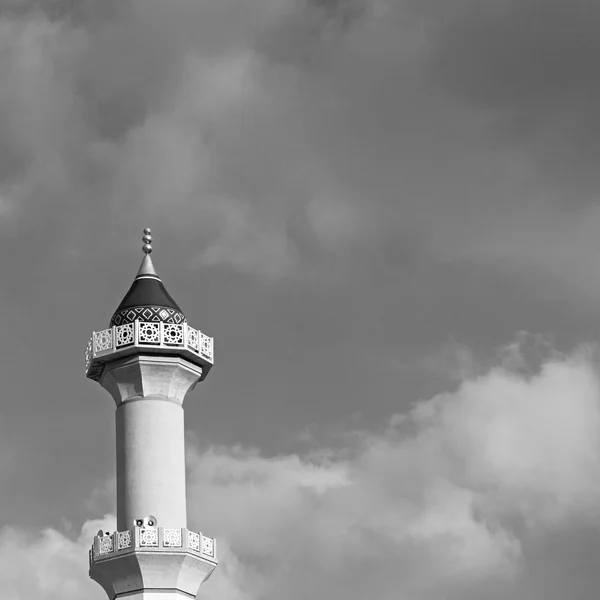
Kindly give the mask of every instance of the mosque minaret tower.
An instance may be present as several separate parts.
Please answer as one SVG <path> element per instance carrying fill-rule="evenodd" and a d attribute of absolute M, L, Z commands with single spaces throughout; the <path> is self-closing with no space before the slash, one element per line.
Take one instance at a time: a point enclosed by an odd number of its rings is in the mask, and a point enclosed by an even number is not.
<path fill-rule="evenodd" d="M 213 364 L 213 339 L 188 325 L 184 314 L 165 288 L 154 267 L 150 255 L 152 251 L 150 229 L 144 229 L 144 257 L 133 283 L 112 317 L 109 328 L 93 332 L 86 351 L 86 376 L 106 388 L 116 403 L 117 532 L 98 532 L 90 552 L 90 576 L 104 588 L 110 599 L 147 600 L 171 600 L 196 597 L 199 587 L 211 574 L 217 565 L 215 539 L 187 529 L 183 400 L 187 393 L 206 377 Z"/>

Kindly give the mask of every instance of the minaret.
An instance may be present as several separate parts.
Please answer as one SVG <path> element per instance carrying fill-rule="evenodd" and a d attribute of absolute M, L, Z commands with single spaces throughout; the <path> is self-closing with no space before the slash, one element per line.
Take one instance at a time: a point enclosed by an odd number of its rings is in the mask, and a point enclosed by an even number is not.
<path fill-rule="evenodd" d="M 90 552 L 90 577 L 102 586 L 111 600 L 118 597 L 134 600 L 195 598 L 200 584 L 210 576 L 217 564 L 215 539 L 187 530 L 183 402 L 186 394 L 205 378 L 213 364 L 213 339 L 188 325 L 184 314 L 165 288 L 154 268 L 150 255 L 152 251 L 150 229 L 144 229 L 143 261 L 133 283 L 112 317 L 109 329 L 93 332 L 85 354 L 87 377 L 100 383 L 112 396 L 116 404 L 117 510 L 117 531 L 112 533 L 99 531 Z"/>

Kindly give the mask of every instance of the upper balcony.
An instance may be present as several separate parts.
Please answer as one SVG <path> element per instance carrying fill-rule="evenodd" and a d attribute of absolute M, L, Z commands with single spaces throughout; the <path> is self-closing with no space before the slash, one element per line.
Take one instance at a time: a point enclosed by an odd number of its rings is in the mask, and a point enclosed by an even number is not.
<path fill-rule="evenodd" d="M 111 327 L 101 331 L 94 331 L 88 343 L 85 354 L 86 377 L 96 381 L 101 378 L 105 364 L 135 354 L 157 354 L 181 356 L 202 369 L 201 381 L 205 378 L 214 363 L 214 342 L 212 338 L 191 327 L 185 322 L 180 324 L 159 322 L 148 322 L 137 320 L 133 322 Z"/>

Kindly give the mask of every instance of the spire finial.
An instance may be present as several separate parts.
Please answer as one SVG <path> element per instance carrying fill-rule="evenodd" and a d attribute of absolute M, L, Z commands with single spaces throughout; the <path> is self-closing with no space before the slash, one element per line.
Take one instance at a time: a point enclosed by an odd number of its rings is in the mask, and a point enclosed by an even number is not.
<path fill-rule="evenodd" d="M 143 252 L 147 255 L 151 253 L 152 251 L 152 247 L 151 242 L 152 244 L 151 229 L 146 227 L 143 231 L 144 235 L 142 239 L 144 243 L 143 248 Z"/>

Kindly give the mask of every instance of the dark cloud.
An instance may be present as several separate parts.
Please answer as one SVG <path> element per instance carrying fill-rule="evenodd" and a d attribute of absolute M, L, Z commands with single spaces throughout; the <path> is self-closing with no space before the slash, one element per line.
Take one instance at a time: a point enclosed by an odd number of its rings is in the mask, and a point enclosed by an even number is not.
<path fill-rule="evenodd" d="M 579 1 L 566 3 L 553 1 L 543 3 L 531 2 L 508 2 L 499 7 L 483 1 L 475 11 L 472 5 L 457 11 L 447 23 L 440 24 L 433 54 L 434 71 L 444 84 L 481 108 L 502 109 L 518 112 L 538 113 L 568 108 L 592 95 L 597 96 L 598 80 L 594 67 L 594 59 L 600 49 L 596 33 L 600 19 L 600 10 L 594 3 Z"/>
<path fill-rule="evenodd" d="M 479 240 L 503 231 L 507 240 L 522 228 L 564 229 L 565 218 L 554 209 L 568 201 L 587 208 L 592 184 L 579 188 L 560 165 L 540 181 L 539 166 L 559 162 L 594 163 L 594 82 L 588 57 L 594 54 L 594 12 L 583 4 L 515 5 L 456 3 L 315 2 L 306 3 L 265 0 L 252 6 L 231 0 L 213 6 L 179 0 L 166 7 L 158 2 L 108 4 L 88 3 L 72 19 L 45 20 L 38 11 L 7 20 L 13 47 L 5 66 L 15 83 L 7 99 L 0 104 L 6 172 L 21 185 L 24 206 L 42 192 L 79 214 L 77 198 L 83 197 L 128 220 L 141 213 L 167 222 L 173 231 L 183 231 L 190 222 L 198 223 L 207 245 L 196 251 L 204 264 L 228 264 L 245 271 L 279 276 L 312 261 L 309 249 L 317 242 L 322 252 L 348 256 L 355 244 L 388 247 L 401 235 L 428 256 L 479 256 L 505 264 L 510 250 L 492 244 L 482 254 Z M 537 262 L 541 238 L 529 246 L 525 233 L 518 232 L 521 263 Z M 174 206 L 189 212 L 185 221 L 171 217 Z"/>
<path fill-rule="evenodd" d="M 468 4 L 455 12 L 448 21 L 439 23 L 435 45 L 431 52 L 430 75 L 438 85 L 475 109 L 489 113 L 496 121 L 495 132 L 507 142 L 522 146 L 533 156 L 544 177 L 570 197 L 564 203 L 589 205 L 589 199 L 581 199 L 597 187 L 596 167 L 600 156 L 598 120 L 600 81 L 595 68 L 595 59 L 600 49 L 597 32 L 600 21 L 600 11 L 595 4 L 583 1 L 565 3 L 556 1 L 542 2 L 507 2 L 498 7 L 484 2 L 475 9 Z"/>

